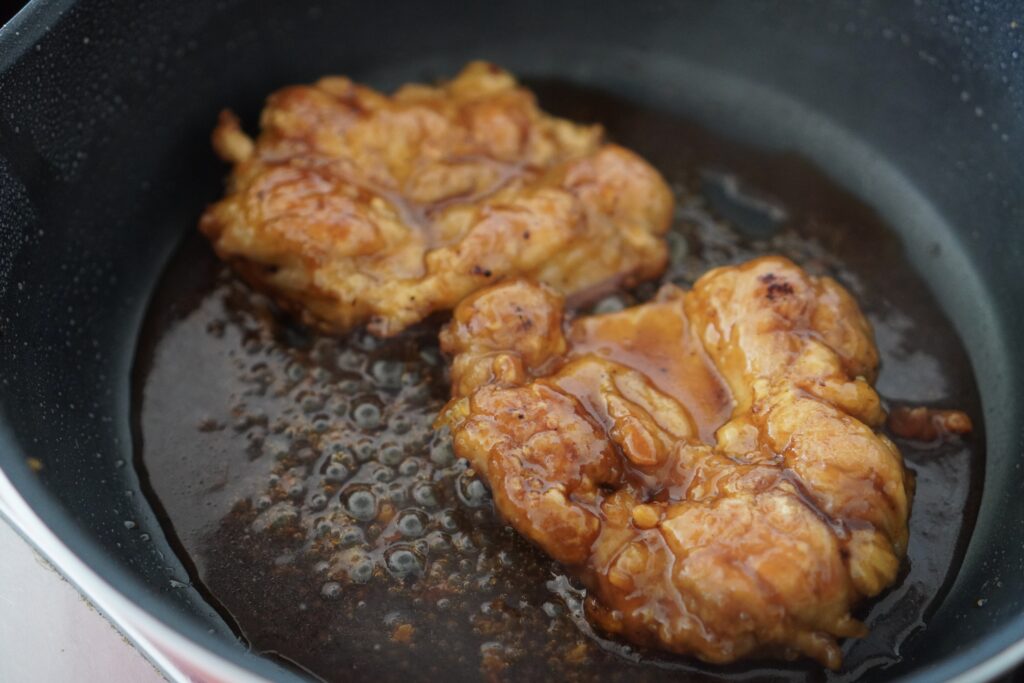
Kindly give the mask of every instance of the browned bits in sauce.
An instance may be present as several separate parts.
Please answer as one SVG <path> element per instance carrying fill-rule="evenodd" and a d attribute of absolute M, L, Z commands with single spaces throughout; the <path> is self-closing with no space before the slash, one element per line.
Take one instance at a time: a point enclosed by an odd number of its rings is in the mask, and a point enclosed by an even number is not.
<path fill-rule="evenodd" d="M 430 425 L 451 391 L 437 347 L 438 319 L 383 343 L 359 332 L 336 339 L 308 333 L 221 267 L 202 237 L 190 236 L 166 272 L 149 313 L 136 364 L 136 434 L 152 497 L 194 568 L 192 580 L 206 589 L 251 648 L 290 660 L 330 681 L 481 680 L 643 681 L 770 678 L 793 681 L 883 680 L 919 636 L 951 582 L 973 521 L 984 441 L 975 385 L 957 337 L 907 263 L 898 242 L 876 216 L 802 161 L 732 144 L 676 118 L 596 91 L 561 83 L 533 85 L 545 110 L 574 120 L 603 122 L 612 138 L 644 155 L 677 186 L 680 201 L 668 240 L 673 262 L 663 279 L 688 287 L 708 269 L 769 253 L 783 253 L 813 272 L 836 274 L 862 304 L 874 327 L 883 363 L 876 387 L 899 405 L 929 402 L 960 407 L 977 420 L 971 436 L 934 445 L 896 439 L 917 479 L 907 563 L 897 585 L 860 614 L 872 637 L 846 642 L 843 669 L 835 674 L 797 664 L 755 662 L 725 669 L 642 649 L 627 648 L 596 633 L 583 616 L 586 594 L 560 568 L 496 518 L 484 481 L 452 456 L 447 435 L 432 436 Z M 744 223 L 743 196 L 729 198 L 715 175 L 699 172 L 708 166 L 736 173 L 743 187 L 786 207 L 787 223 L 766 215 Z M 611 312 L 652 298 L 660 282 L 632 289 L 611 291 L 586 312 Z M 717 422 L 717 403 L 711 402 L 707 422 Z M 403 623 L 414 629 L 407 643 L 401 640 Z"/>
<path fill-rule="evenodd" d="M 899 406 L 891 410 L 888 417 L 888 427 L 896 436 L 923 442 L 931 442 L 969 434 L 973 431 L 972 421 L 968 415 L 961 410 L 940 409 L 925 407 L 915 407 Z"/>

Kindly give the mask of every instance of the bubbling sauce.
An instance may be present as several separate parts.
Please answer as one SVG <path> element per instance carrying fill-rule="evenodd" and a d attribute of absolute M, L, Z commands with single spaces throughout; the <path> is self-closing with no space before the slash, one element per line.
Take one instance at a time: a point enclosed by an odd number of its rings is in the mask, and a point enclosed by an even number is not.
<path fill-rule="evenodd" d="M 532 84 L 546 110 L 564 117 L 605 123 L 612 139 L 640 152 L 670 179 L 679 197 L 668 270 L 659 281 L 607 295 L 584 312 L 614 311 L 650 298 L 662 281 L 688 286 L 710 268 L 772 252 L 788 256 L 813 273 L 829 273 L 851 290 L 874 325 L 883 367 L 876 387 L 891 407 L 920 403 L 964 410 L 975 423 L 974 434 L 924 443 L 894 437 L 916 479 L 908 557 L 899 583 L 855 614 L 871 628 L 867 638 L 844 642 L 844 668 L 828 673 L 811 663 L 750 662 L 722 667 L 623 645 L 597 634 L 583 617 L 584 592 L 559 567 L 495 516 L 485 484 L 452 451 L 449 436 L 430 427 L 450 393 L 444 361 L 438 349 L 439 316 L 390 340 L 379 340 L 360 330 L 342 338 L 319 336 L 297 326 L 220 264 L 198 233 L 187 236 L 155 294 L 139 347 L 135 373 L 135 423 L 138 463 L 150 497 L 193 575 L 252 650 L 282 658 L 323 679 L 421 680 L 441 676 L 456 680 L 642 680 L 771 677 L 792 680 L 851 680 L 877 674 L 911 652 L 957 571 L 977 507 L 983 448 L 978 396 L 964 350 L 892 235 L 875 214 L 800 160 L 738 146 L 670 116 L 570 84 Z M 679 397 L 710 429 L 721 420 L 714 399 L 703 404 Z M 696 357 L 681 360 L 672 372 L 705 365 Z M 577 332 L 599 346 L 602 331 Z"/>

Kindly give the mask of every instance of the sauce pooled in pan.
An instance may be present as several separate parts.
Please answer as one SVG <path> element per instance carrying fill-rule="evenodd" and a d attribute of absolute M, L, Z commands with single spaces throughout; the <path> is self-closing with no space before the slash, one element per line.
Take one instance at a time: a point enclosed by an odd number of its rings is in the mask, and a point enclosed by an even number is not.
<path fill-rule="evenodd" d="M 445 433 L 433 434 L 429 426 L 449 396 L 449 387 L 437 346 L 436 318 L 386 342 L 357 331 L 344 338 L 319 337 L 289 322 L 268 301 L 237 282 L 198 236 L 188 238 L 157 291 L 139 350 L 136 380 L 136 432 L 150 490 L 199 581 L 254 649 L 278 655 L 328 679 L 345 679 L 356 673 L 393 681 L 441 674 L 456 678 L 664 679 L 666 667 L 687 676 L 744 677 L 760 671 L 791 679 L 840 679 L 893 662 L 911 646 L 954 575 L 975 511 L 982 448 L 977 393 L 963 349 L 885 226 L 871 212 L 798 160 L 735 146 L 676 119 L 600 93 L 559 83 L 535 86 L 545 108 L 576 120 L 601 120 L 613 138 L 646 156 L 677 189 L 678 208 L 669 240 L 672 263 L 662 280 L 689 286 L 709 268 L 769 253 L 782 253 L 813 273 L 830 273 L 851 290 L 874 325 L 883 363 L 877 389 L 891 406 L 926 404 L 964 409 L 977 423 L 971 437 L 932 443 L 896 439 L 917 482 L 911 515 L 908 560 L 895 587 L 858 613 L 871 630 L 866 638 L 843 642 L 844 669 L 832 675 L 809 663 L 746 663 L 722 668 L 623 646 L 593 633 L 582 615 L 582 592 L 558 567 L 495 517 L 486 487 L 452 451 Z M 594 309 L 607 312 L 652 298 L 656 282 L 601 298 Z"/>

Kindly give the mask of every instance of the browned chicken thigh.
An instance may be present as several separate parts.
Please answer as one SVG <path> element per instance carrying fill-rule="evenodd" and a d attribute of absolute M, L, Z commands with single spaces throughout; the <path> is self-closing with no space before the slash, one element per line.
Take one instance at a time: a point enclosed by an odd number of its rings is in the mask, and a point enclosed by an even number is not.
<path fill-rule="evenodd" d="M 235 117 L 225 111 L 213 137 L 216 151 L 234 165 L 225 198 L 208 208 L 199 225 L 221 258 L 308 323 L 336 333 L 366 322 L 374 333 L 391 336 L 435 311 L 451 309 L 468 294 L 507 277 L 527 275 L 567 295 L 657 276 L 666 264 L 666 247 L 662 237 L 670 222 L 674 200 L 658 171 L 629 150 L 604 142 L 600 126 L 576 124 L 541 112 L 532 93 L 519 85 L 510 74 L 488 63 L 470 63 L 455 79 L 436 87 L 406 84 L 390 97 L 341 77 L 324 78 L 313 85 L 288 87 L 271 95 L 261 117 L 261 134 L 254 140 L 245 135 Z"/>
<path fill-rule="evenodd" d="M 870 327 L 847 292 L 831 279 L 812 277 L 784 258 L 768 257 L 708 272 L 688 293 L 667 285 L 653 302 L 610 314 L 564 321 L 561 297 L 553 289 L 521 280 L 496 285 L 464 300 L 442 335 L 443 348 L 453 356 L 453 398 L 438 421 L 451 427 L 455 448 L 490 483 L 497 509 L 517 530 L 579 575 L 589 589 L 588 614 L 604 629 L 634 642 L 722 663 L 750 656 L 811 657 L 834 669 L 842 661 L 836 639 L 863 635 L 864 627 L 849 612 L 860 599 L 876 595 L 894 581 L 906 549 L 910 483 L 897 448 L 877 431 L 885 417 L 872 384 L 878 360 Z"/>

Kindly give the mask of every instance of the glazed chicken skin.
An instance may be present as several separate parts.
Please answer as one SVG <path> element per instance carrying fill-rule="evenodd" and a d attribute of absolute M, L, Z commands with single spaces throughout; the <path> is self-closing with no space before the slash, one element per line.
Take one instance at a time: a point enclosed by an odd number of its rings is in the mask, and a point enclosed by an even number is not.
<path fill-rule="evenodd" d="M 577 124 L 544 114 L 533 96 L 508 73 L 490 64 L 474 61 L 453 80 L 435 87 L 409 83 L 390 97 L 341 77 L 327 77 L 312 85 L 288 87 L 271 95 L 261 117 L 261 134 L 253 141 L 230 112 L 224 112 L 212 138 L 216 152 L 233 166 L 225 198 L 208 208 L 199 224 L 218 254 L 255 286 L 267 292 L 306 323 L 330 332 L 342 332 L 365 322 L 376 335 L 390 336 L 440 310 L 451 310 L 464 296 L 507 277 L 524 276 L 546 283 L 564 295 L 594 291 L 659 275 L 667 260 L 663 234 L 671 221 L 674 198 L 656 169 L 628 149 L 604 142 L 601 126 Z"/>
<path fill-rule="evenodd" d="M 785 258 L 767 257 L 709 272 L 688 293 L 669 284 L 652 302 L 619 312 L 565 322 L 562 297 L 549 288 L 522 280 L 495 285 L 462 301 L 441 337 L 444 350 L 452 356 L 453 397 L 437 422 L 451 428 L 455 449 L 490 485 L 498 512 L 521 533 L 579 576 L 588 588 L 588 614 L 599 626 L 632 642 L 723 663 L 751 656 L 810 657 L 833 669 L 842 663 L 837 638 L 863 636 L 866 628 L 849 613 L 858 600 L 876 595 L 895 580 L 907 543 L 910 482 L 897 448 L 877 431 L 885 417 L 872 385 L 878 361 L 870 327 L 849 294 L 831 278 L 811 276 Z"/>

